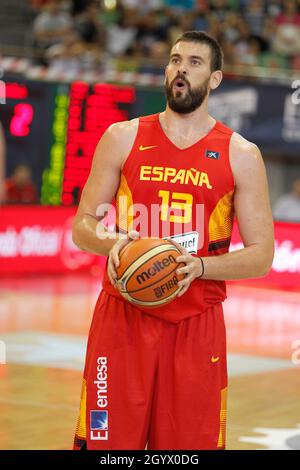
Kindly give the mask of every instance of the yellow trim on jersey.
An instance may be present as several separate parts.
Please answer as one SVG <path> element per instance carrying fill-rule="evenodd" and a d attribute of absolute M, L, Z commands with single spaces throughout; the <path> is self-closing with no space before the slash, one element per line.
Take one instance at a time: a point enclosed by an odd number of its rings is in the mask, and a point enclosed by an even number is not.
<path fill-rule="evenodd" d="M 233 222 L 233 190 L 232 190 L 220 199 L 211 214 L 209 221 L 209 242 L 210 242 L 231 237 Z"/>
<path fill-rule="evenodd" d="M 122 173 L 118 191 L 116 197 L 116 219 L 118 227 L 126 232 L 130 230 L 130 226 L 132 225 L 134 217 L 132 213 L 130 213 L 133 209 L 133 201 L 132 194 L 127 182 L 126 177 Z"/>

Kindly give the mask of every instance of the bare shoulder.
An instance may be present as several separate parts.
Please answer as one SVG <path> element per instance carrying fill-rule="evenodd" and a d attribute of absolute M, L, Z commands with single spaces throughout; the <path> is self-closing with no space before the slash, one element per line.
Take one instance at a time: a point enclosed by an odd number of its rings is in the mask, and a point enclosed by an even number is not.
<path fill-rule="evenodd" d="M 131 150 L 137 134 L 139 118 L 136 118 L 131 120 L 118 122 L 114 123 L 107 128 L 98 143 L 95 152 L 94 161 L 106 164 L 107 162 L 117 168 L 121 169 L 125 161 Z"/>
<path fill-rule="evenodd" d="M 261 155 L 260 151 L 257 145 L 254 143 L 246 139 L 238 133 L 234 132 L 231 139 L 230 146 L 230 153 L 233 157 L 234 159 L 239 158 L 243 159 L 242 158 L 246 156 L 249 158 L 256 159 Z"/>
<path fill-rule="evenodd" d="M 137 134 L 138 128 L 139 118 L 135 118 L 131 120 L 117 122 L 109 126 L 106 132 L 109 137 L 116 142 L 122 147 L 125 145 L 132 145 L 135 138 Z"/>
<path fill-rule="evenodd" d="M 251 173 L 259 171 L 264 171 L 264 165 L 262 157 L 260 150 L 256 144 L 246 139 L 239 134 L 234 132 L 231 139 L 230 146 L 230 162 L 233 173 L 236 180 L 241 176 L 246 177 L 248 172 L 248 178 Z"/>

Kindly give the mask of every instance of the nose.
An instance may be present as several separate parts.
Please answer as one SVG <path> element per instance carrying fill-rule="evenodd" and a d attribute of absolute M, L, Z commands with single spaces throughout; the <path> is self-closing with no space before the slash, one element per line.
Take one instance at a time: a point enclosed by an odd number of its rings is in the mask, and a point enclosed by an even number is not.
<path fill-rule="evenodd" d="M 182 74 L 186 75 L 187 72 L 186 67 L 184 64 L 181 64 L 178 68 L 178 74 Z"/>
<path fill-rule="evenodd" d="M 187 66 L 185 62 L 185 61 L 182 60 L 178 66 L 178 74 L 186 74 L 187 72 Z"/>

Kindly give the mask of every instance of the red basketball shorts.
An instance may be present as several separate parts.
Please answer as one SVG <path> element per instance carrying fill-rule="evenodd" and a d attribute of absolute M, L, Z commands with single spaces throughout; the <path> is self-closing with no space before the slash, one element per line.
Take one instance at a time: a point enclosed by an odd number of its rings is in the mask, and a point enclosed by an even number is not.
<path fill-rule="evenodd" d="M 106 450 L 121 449 L 134 450 L 147 448 L 152 450 L 225 449 L 227 372 L 226 359 L 226 340 L 222 304 L 215 304 L 203 313 L 183 320 L 175 324 L 143 313 L 137 308 L 102 291 L 97 302 L 89 334 L 79 416 L 73 449 L 80 449 L 85 443 L 88 450 Z"/>

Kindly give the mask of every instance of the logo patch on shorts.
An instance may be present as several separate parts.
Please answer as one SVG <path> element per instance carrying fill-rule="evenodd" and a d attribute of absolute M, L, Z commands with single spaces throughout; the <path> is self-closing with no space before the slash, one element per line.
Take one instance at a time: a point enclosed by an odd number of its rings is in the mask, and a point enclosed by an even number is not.
<path fill-rule="evenodd" d="M 91 430 L 107 430 L 108 428 L 108 411 L 91 410 L 90 412 Z"/>

